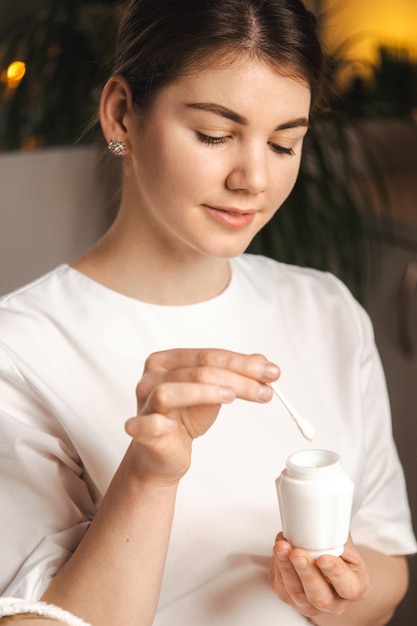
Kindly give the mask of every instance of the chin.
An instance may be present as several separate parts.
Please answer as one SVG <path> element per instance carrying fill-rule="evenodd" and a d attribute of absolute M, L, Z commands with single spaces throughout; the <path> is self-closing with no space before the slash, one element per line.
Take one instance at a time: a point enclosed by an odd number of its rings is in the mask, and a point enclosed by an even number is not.
<path fill-rule="evenodd" d="M 225 246 L 223 250 L 218 248 L 215 250 L 211 250 L 206 252 L 207 256 L 219 258 L 231 259 L 236 257 L 244 253 L 247 248 L 249 244 L 245 246 L 236 247 L 227 247 Z"/>
<path fill-rule="evenodd" d="M 230 241 L 223 242 L 222 246 L 217 239 L 217 241 L 209 242 L 213 245 L 206 245 L 204 252 L 207 256 L 230 259 L 238 256 L 244 253 L 250 244 L 253 237 L 248 237 L 244 239 L 242 238 L 238 241 Z"/>

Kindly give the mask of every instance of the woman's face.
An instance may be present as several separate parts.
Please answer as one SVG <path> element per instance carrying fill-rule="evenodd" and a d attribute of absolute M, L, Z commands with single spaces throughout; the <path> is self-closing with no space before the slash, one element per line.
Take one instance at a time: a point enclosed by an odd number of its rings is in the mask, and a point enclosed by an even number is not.
<path fill-rule="evenodd" d="M 270 219 L 290 193 L 298 173 L 304 136 L 307 130 L 310 104 L 310 89 L 302 82 L 280 74 L 260 60 L 245 61 L 225 67 L 206 70 L 179 78 L 164 88 L 146 113 L 134 113 L 128 126 L 130 155 L 126 171 L 125 203 L 157 253 L 199 254 L 226 257 L 234 256 L 244 251 L 254 236 Z"/>

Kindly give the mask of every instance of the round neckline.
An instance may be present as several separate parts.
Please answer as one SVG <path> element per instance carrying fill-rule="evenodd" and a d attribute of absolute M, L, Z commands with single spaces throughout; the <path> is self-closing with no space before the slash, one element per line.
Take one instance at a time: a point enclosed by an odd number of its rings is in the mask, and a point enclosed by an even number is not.
<path fill-rule="evenodd" d="M 164 304 L 160 304 L 149 302 L 132 297 L 115 290 L 99 282 L 73 267 L 68 263 L 61 264 L 61 269 L 65 269 L 66 271 L 89 287 L 89 289 L 101 294 L 114 301 L 118 300 L 128 302 L 132 306 L 154 309 L 160 311 L 191 310 L 196 308 L 213 304 L 221 301 L 229 295 L 233 290 L 236 279 L 236 258 L 229 259 L 230 269 L 230 276 L 229 281 L 225 288 L 218 294 L 208 299 L 193 303 L 177 305 Z"/>

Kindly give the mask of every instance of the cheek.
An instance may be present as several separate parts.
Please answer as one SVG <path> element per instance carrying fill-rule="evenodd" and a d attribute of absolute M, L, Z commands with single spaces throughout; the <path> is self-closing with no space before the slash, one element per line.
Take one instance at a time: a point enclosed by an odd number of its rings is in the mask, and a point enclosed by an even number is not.
<path fill-rule="evenodd" d="M 223 179 L 224 175 L 224 163 L 219 155 L 211 154 L 207 148 L 196 145 L 186 145 L 178 152 L 169 148 L 164 151 L 161 155 L 161 161 L 159 169 L 162 178 L 169 183 L 178 195 L 183 196 L 189 193 L 204 193 L 205 191 L 214 190 L 214 185 Z"/>
<path fill-rule="evenodd" d="M 298 176 L 300 168 L 300 159 L 298 159 L 298 161 L 291 170 L 291 172 L 288 178 L 288 191 L 287 196 L 291 192 L 298 178 Z"/>
<path fill-rule="evenodd" d="M 298 176 L 300 165 L 300 161 L 299 157 L 294 163 L 295 156 L 290 158 L 294 161 L 290 163 L 286 163 L 285 166 L 276 171 L 275 176 L 273 175 L 271 186 L 271 194 L 274 198 L 275 203 L 274 206 L 279 208 L 289 195 L 291 192 L 294 186 Z"/>

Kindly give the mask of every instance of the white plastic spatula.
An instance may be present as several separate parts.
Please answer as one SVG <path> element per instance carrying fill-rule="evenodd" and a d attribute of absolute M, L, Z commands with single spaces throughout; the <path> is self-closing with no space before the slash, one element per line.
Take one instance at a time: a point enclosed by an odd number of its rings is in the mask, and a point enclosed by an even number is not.
<path fill-rule="evenodd" d="M 283 404 L 296 424 L 298 428 L 301 433 L 307 440 L 311 441 L 313 438 L 315 433 L 314 428 L 310 422 L 306 419 L 302 418 L 277 385 L 276 383 L 269 383 L 273 391 Z"/>

